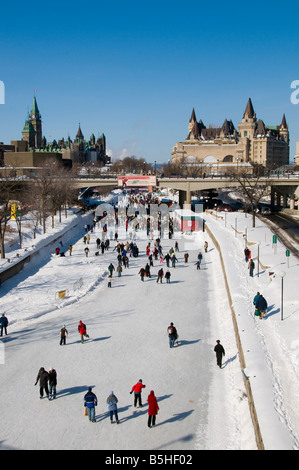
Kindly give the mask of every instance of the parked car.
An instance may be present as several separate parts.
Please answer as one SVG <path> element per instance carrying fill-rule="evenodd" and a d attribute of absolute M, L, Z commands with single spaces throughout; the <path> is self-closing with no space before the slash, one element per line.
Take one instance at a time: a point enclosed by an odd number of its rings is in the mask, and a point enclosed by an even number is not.
<path fill-rule="evenodd" d="M 217 205 L 217 210 L 222 211 L 232 212 L 233 209 L 232 208 L 229 204 L 222 204 L 218 206 Z"/>

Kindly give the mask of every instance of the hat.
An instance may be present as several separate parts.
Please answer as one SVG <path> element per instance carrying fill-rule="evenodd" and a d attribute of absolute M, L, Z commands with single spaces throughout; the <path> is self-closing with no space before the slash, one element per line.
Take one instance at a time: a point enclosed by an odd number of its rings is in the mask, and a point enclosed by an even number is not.
<path fill-rule="evenodd" d="M 142 379 L 139 379 L 139 382 L 142 383 Z"/>

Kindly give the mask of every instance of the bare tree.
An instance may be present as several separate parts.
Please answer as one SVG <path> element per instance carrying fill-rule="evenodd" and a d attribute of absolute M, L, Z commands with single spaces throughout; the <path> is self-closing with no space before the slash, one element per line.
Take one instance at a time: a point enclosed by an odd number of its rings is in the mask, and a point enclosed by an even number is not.
<path fill-rule="evenodd" d="M 238 183 L 240 187 L 241 195 L 245 199 L 245 203 L 251 210 L 253 216 L 252 219 L 252 227 L 255 227 L 256 217 L 256 212 L 258 205 L 264 197 L 269 195 L 270 192 L 269 189 L 271 185 L 271 180 L 265 180 L 261 171 L 256 171 L 252 174 L 248 174 L 247 170 L 237 169 L 232 169 L 228 174 L 229 177 L 234 180 Z"/>

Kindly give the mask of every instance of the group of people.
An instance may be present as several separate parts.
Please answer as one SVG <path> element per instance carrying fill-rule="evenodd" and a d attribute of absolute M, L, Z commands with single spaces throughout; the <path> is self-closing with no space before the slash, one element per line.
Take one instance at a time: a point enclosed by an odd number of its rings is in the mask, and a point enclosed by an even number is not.
<path fill-rule="evenodd" d="M 42 366 L 38 373 L 35 384 L 36 386 L 39 381 L 40 389 L 40 398 L 44 398 L 44 391 L 49 400 L 56 397 L 57 374 L 55 369 L 51 368 L 48 373 Z M 95 408 L 98 404 L 98 399 L 95 393 L 92 391 L 92 387 L 88 387 L 88 391 L 84 396 L 84 415 L 88 417 L 91 422 L 96 422 Z M 147 423 L 148 427 L 155 426 L 156 420 L 156 415 L 158 414 L 159 406 L 153 390 L 151 390 L 147 400 L 148 404 L 148 421 Z M 120 422 L 118 414 L 118 399 L 112 390 L 106 399 L 111 425 L 113 422 L 114 417 L 115 421 L 118 425 Z M 134 393 L 134 407 L 142 407 L 142 389 L 146 387 L 142 382 L 141 378 L 137 383 L 133 385 L 130 394 Z"/>

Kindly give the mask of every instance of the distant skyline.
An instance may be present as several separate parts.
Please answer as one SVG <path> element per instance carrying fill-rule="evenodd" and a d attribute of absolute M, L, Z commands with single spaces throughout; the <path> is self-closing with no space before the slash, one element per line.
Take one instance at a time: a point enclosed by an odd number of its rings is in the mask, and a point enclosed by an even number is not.
<path fill-rule="evenodd" d="M 34 2 L 27 4 L 18 1 L 1 5 L 0 54 L 0 81 L 5 85 L 5 103 L 0 105 L 0 141 L 9 144 L 11 140 L 19 139 L 36 89 L 36 96 L 43 123 L 43 134 L 48 141 L 70 137 L 75 138 L 79 124 L 86 139 L 105 133 L 108 150 L 113 159 L 134 155 L 151 163 L 165 163 L 171 158 L 171 147 L 187 137 L 189 120 L 194 107 L 198 121 L 202 119 L 205 125 L 212 124 L 222 126 L 224 119 L 231 119 L 237 128 L 250 96 L 256 115 L 269 126 L 280 124 L 284 112 L 290 132 L 290 163 L 294 161 L 296 142 L 299 138 L 299 104 L 291 103 L 291 83 L 299 78 L 298 62 L 299 38 L 296 3 L 272 1 L 242 3 L 204 2 L 152 1 L 145 5 L 137 1 L 121 2 L 59 2 L 55 0 L 49 4 Z"/>

